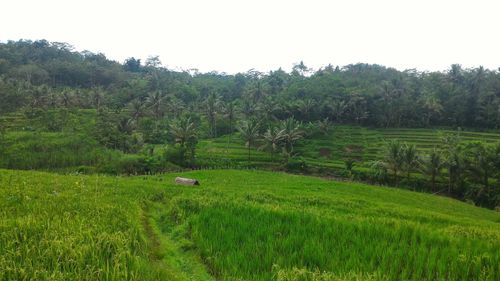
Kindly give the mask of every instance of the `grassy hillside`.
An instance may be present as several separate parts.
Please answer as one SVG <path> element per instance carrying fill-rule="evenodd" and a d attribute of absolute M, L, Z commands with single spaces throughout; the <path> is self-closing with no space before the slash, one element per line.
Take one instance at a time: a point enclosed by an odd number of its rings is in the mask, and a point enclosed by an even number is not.
<path fill-rule="evenodd" d="M 45 173 L 1 170 L 0 178 L 0 279 L 66 280 L 70 279 L 105 280 L 272 280 L 498 280 L 500 276 L 500 214 L 446 198 L 388 188 L 352 183 L 342 183 L 315 178 L 267 172 L 223 170 L 189 172 L 182 175 L 199 179 L 202 183 L 200 187 L 173 186 L 174 174 L 144 177 L 64 176 Z"/>

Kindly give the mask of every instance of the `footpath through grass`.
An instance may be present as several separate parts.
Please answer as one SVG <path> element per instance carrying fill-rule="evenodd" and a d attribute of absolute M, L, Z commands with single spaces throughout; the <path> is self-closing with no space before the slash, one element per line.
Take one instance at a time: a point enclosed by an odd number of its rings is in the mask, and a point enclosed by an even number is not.
<path fill-rule="evenodd" d="M 500 276 L 500 213 L 479 208 L 451 199 L 389 188 L 353 183 L 342 183 L 315 178 L 268 172 L 223 170 L 187 172 L 181 175 L 200 179 L 200 187 L 175 186 L 173 180 L 177 174 L 134 177 L 63 176 L 45 173 L 0 170 L 0 280 L 75 280 L 289 280 L 498 280 Z"/>

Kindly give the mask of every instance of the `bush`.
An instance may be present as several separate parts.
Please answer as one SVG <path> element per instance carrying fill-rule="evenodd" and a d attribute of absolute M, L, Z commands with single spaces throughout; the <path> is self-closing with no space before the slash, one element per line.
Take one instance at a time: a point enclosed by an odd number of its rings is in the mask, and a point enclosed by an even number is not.
<path fill-rule="evenodd" d="M 128 175 L 151 174 L 169 171 L 176 171 L 181 170 L 179 166 L 167 161 L 162 161 L 161 157 L 151 157 L 143 155 L 125 155 L 119 159 L 109 163 L 101 168 L 99 172 L 111 174 L 124 174 Z"/>
<path fill-rule="evenodd" d="M 293 172 L 307 172 L 308 167 L 307 166 L 306 161 L 301 157 L 293 157 L 295 158 L 291 158 L 285 165 L 285 169 L 288 171 Z"/>
<path fill-rule="evenodd" d="M 166 162 L 170 162 L 182 167 L 187 167 L 188 164 L 185 158 L 186 158 L 186 149 L 177 145 L 173 146 L 168 146 L 164 154 L 164 159 L 162 159 Z"/>

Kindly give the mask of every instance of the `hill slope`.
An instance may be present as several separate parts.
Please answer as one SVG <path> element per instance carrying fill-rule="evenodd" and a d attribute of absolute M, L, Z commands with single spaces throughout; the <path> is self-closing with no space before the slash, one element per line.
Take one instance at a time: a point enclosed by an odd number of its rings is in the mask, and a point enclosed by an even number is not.
<path fill-rule="evenodd" d="M 108 279 L 155 280 L 249 280 L 330 280 L 349 279 L 400 280 L 498 280 L 500 276 L 500 213 L 472 206 L 451 199 L 389 188 L 331 181 L 315 178 L 267 172 L 222 170 L 189 172 L 182 175 L 199 179 L 203 185 L 194 188 L 172 185 L 175 174 L 145 177 L 64 176 L 46 173 L 1 170 L 0 178 L 0 279 L 43 279 L 60 280 L 75 279 L 98 280 Z"/>

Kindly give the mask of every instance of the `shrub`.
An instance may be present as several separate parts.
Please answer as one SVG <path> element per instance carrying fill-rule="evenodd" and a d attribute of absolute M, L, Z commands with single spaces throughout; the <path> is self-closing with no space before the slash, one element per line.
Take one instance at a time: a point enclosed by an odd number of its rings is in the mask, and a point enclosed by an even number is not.
<path fill-rule="evenodd" d="M 186 158 L 186 148 L 176 145 L 174 146 L 168 146 L 164 153 L 164 161 L 173 163 L 177 165 L 182 167 L 186 167 L 188 163 L 187 162 L 185 158 Z"/>
<path fill-rule="evenodd" d="M 295 158 L 291 158 L 285 165 L 286 170 L 292 172 L 306 172 L 308 167 L 307 166 L 305 159 L 301 157 L 293 157 Z"/>

